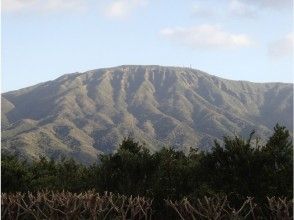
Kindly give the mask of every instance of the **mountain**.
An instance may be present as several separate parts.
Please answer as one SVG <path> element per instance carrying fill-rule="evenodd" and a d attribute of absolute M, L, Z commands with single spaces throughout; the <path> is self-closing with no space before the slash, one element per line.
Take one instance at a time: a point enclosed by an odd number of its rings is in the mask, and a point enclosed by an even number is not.
<path fill-rule="evenodd" d="M 153 152 L 163 146 L 173 146 L 187 152 L 190 147 L 198 147 L 202 149 L 209 149 L 212 145 L 213 140 L 220 139 L 225 135 L 248 135 L 254 128 L 262 139 L 271 135 L 273 126 L 278 122 L 293 130 L 293 85 L 282 83 L 257 83 L 228 80 L 213 76 L 201 71 L 188 68 L 153 66 L 120 66 L 118 67 L 94 70 L 83 73 L 76 73 L 64 75 L 57 79 L 26 88 L 2 94 L 2 150 L 16 153 L 28 158 L 37 158 L 41 155 L 55 158 L 59 158 L 63 155 L 72 157 L 83 163 L 90 163 L 97 159 L 97 154 L 113 152 L 124 137 L 130 135 L 146 145 Z"/>

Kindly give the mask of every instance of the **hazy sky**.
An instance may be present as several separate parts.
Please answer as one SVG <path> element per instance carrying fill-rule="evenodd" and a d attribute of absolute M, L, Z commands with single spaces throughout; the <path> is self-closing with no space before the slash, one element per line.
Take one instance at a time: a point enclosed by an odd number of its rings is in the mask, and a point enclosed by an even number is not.
<path fill-rule="evenodd" d="M 54 79 L 63 74 L 126 64 L 153 64 L 175 66 L 190 66 L 224 78 L 260 82 L 278 81 L 283 82 L 292 82 L 293 76 L 293 9 L 292 0 L 117 0 L 2 0 L 2 91 L 9 91 L 45 81 Z"/>

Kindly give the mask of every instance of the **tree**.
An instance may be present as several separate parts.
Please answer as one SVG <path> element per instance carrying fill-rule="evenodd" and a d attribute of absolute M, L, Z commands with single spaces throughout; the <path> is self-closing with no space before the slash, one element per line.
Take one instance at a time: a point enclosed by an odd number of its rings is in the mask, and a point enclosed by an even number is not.
<path fill-rule="evenodd" d="M 277 124 L 274 128 L 274 133 L 269 139 L 262 151 L 264 155 L 265 159 L 265 163 L 263 167 L 263 171 L 266 175 L 265 180 L 268 184 L 268 190 L 269 195 L 276 196 L 286 195 L 291 197 L 293 193 L 292 184 L 293 186 L 293 147 L 292 138 L 288 130 L 283 126 Z"/>
<path fill-rule="evenodd" d="M 154 169 L 154 165 L 152 157 L 148 149 L 133 140 L 133 139 L 129 137 L 124 139 L 117 152 L 117 153 L 110 155 L 105 155 L 101 156 L 101 162 L 100 167 L 101 168 L 97 169 L 98 175 L 98 181 L 100 181 L 98 188 L 126 194 L 145 194 L 148 187 L 149 181 L 151 176 Z"/>
<path fill-rule="evenodd" d="M 29 189 L 29 180 L 30 182 L 29 173 L 29 168 L 28 163 L 24 160 L 20 160 L 17 156 L 4 153 L 4 155 L 2 152 L 1 159 L 1 188 L 2 192 L 10 192 L 21 191 L 25 191 Z"/>

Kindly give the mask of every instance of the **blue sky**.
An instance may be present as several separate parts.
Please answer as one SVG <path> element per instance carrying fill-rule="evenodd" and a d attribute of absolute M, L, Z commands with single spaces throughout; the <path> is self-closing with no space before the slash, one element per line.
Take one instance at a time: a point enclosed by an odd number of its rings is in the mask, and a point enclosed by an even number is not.
<path fill-rule="evenodd" d="M 93 69 L 129 64 L 153 64 L 173 66 L 190 66 L 224 78 L 260 82 L 293 82 L 293 6 L 291 0 L 175 0 L 171 1 L 165 0 L 2 0 L 2 91 L 10 91 L 54 79 L 65 73 L 81 72 Z"/>

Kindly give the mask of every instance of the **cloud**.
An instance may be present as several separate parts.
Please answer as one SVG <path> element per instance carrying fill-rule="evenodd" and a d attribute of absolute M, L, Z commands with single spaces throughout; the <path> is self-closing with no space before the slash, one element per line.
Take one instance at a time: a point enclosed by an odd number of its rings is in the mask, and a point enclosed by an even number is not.
<path fill-rule="evenodd" d="M 206 18 L 213 18 L 217 16 L 218 14 L 218 12 L 214 9 L 207 7 L 200 6 L 199 4 L 194 4 L 192 8 L 192 14 L 198 17 L 199 19 L 199 17 Z"/>
<path fill-rule="evenodd" d="M 16 13 L 19 12 L 32 12 L 30 11 L 39 12 L 51 12 L 55 11 L 74 10 L 82 10 L 86 7 L 85 0 L 32 0 L 2 0 L 2 7 L 3 11 L 8 12 Z"/>
<path fill-rule="evenodd" d="M 265 8 L 269 8 L 277 10 L 280 9 L 284 8 L 288 8 L 292 9 L 293 2 L 291 1 L 293 0 L 239 0 L 247 4 L 255 5 L 259 7 Z"/>
<path fill-rule="evenodd" d="M 2 0 L 2 11 L 8 13 L 18 14 L 27 13 L 45 13 L 71 11 L 83 11 L 92 9 L 97 10 L 103 15 L 113 18 L 125 18 L 127 17 L 136 10 L 147 5 L 149 0 Z"/>
<path fill-rule="evenodd" d="M 124 18 L 129 16 L 132 12 L 138 8 L 145 6 L 149 3 L 148 2 L 147 0 L 114 0 L 106 7 L 105 14 L 107 17 L 118 18 Z"/>
<path fill-rule="evenodd" d="M 291 10 L 293 6 L 292 4 L 292 0 L 228 0 L 228 15 L 231 16 L 240 17 L 251 18 L 255 18 L 262 10 L 266 10 L 268 9 L 276 11 L 281 11 L 285 9 L 289 9 Z"/>
<path fill-rule="evenodd" d="M 190 27 L 183 27 L 165 28 L 160 31 L 160 35 L 170 40 L 195 49 L 226 49 L 233 48 L 246 47 L 250 46 L 255 43 L 245 34 L 236 34 L 225 31 L 218 26 L 208 25 L 200 25 L 202 26 Z"/>
<path fill-rule="evenodd" d="M 228 14 L 234 16 L 241 17 L 252 18 L 256 16 L 257 11 L 256 7 L 255 7 L 250 4 L 246 4 L 241 1 L 237 0 L 232 0 L 229 2 L 228 9 Z"/>
<path fill-rule="evenodd" d="M 268 48 L 268 53 L 270 57 L 274 59 L 279 58 L 279 59 L 282 58 L 293 56 L 294 48 L 294 33 L 290 33 L 288 34 L 282 38 L 275 41 L 270 44 Z"/>
<path fill-rule="evenodd" d="M 243 17 L 254 17 L 263 9 L 269 9 L 277 11 L 281 11 L 283 9 L 289 9 L 291 10 L 293 6 L 292 0 L 229 0 L 228 7 L 229 14 L 232 15 Z"/>
<path fill-rule="evenodd" d="M 198 15 L 198 19 L 200 17 L 211 18 L 216 17 L 219 19 L 226 17 L 233 18 L 231 17 L 248 18 L 255 18 L 263 11 L 271 10 L 273 11 L 282 12 L 286 11 L 284 9 L 293 10 L 293 4 L 292 0 L 219 0 L 222 6 L 220 11 L 218 7 L 214 7 L 215 3 L 215 0 L 206 0 L 208 1 L 195 0 L 194 4 L 192 8 L 192 15 Z"/>
<path fill-rule="evenodd" d="M 34 0 L 22 0 L 24 1 L 18 0 L 2 0 L 2 10 L 11 12 L 15 11 L 19 11 L 34 6 L 34 5 L 36 1 Z"/>

